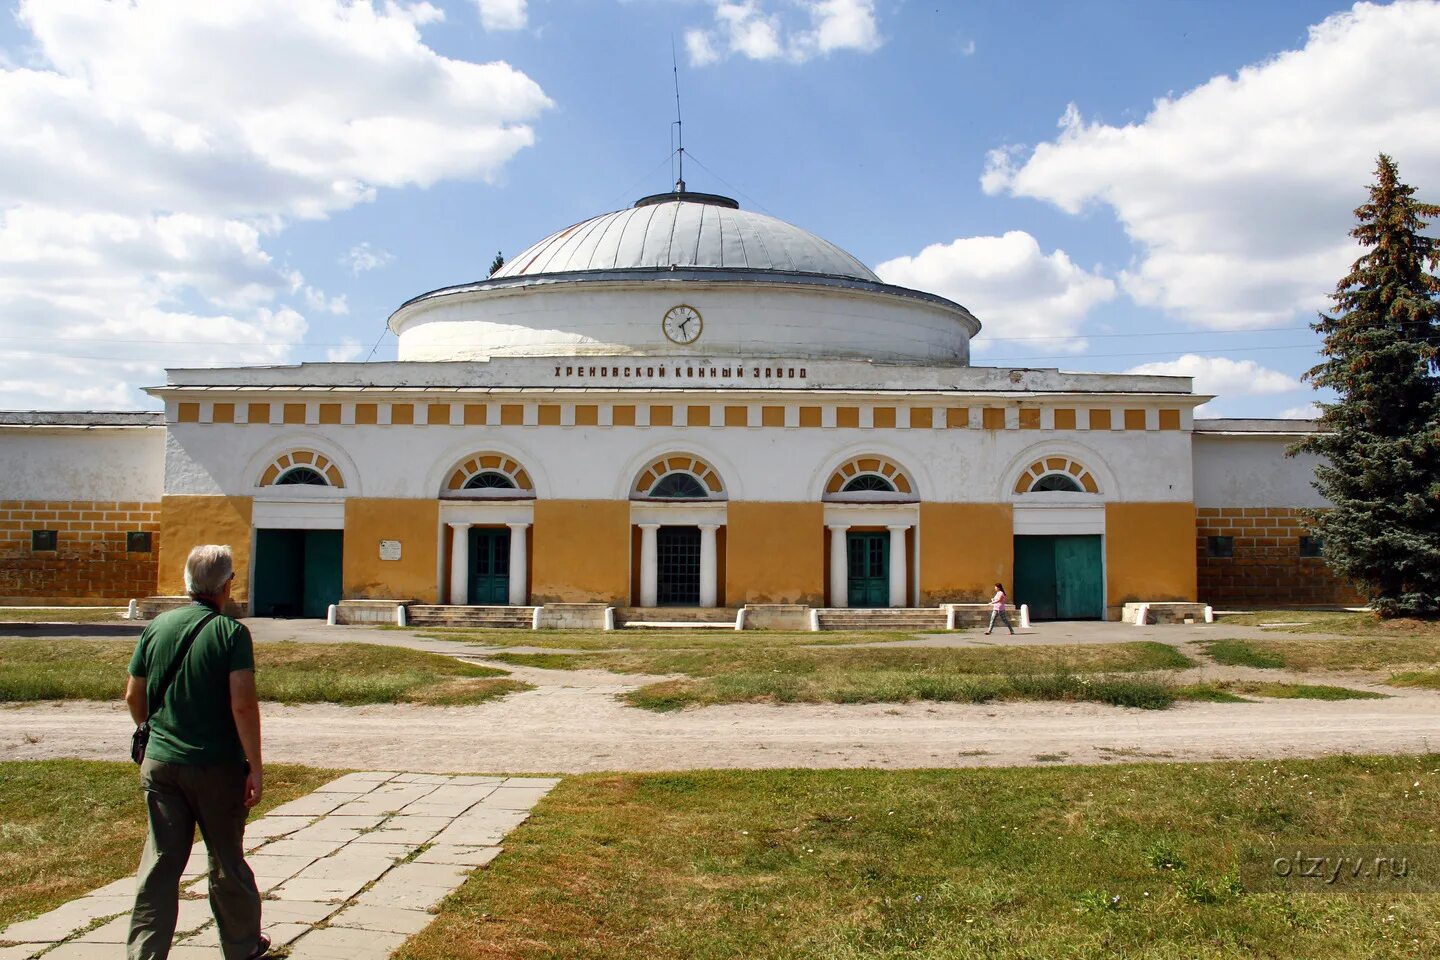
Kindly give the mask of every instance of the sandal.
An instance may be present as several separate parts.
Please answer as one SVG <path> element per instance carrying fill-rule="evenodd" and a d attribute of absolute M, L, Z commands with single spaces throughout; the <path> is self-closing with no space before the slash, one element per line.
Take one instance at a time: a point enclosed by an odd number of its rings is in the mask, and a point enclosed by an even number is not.
<path fill-rule="evenodd" d="M 271 938 L 262 932 L 259 936 L 258 944 L 256 948 L 247 958 L 247 960 L 261 960 L 268 955 L 272 944 Z"/>

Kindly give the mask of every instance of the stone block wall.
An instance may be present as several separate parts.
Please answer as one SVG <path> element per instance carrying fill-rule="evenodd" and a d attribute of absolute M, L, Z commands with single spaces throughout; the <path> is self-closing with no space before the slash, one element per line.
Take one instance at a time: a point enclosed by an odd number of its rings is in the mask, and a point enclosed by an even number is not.
<path fill-rule="evenodd" d="M 130 599 L 155 594 L 157 582 L 160 520 L 160 504 L 138 502 L 9 500 L 0 502 L 0 603 L 15 605 L 78 605 L 125 604 Z M 32 549 L 32 532 L 40 529 L 57 531 L 56 550 Z M 149 552 L 127 552 L 127 533 L 148 532 L 152 536 Z"/>
<path fill-rule="evenodd" d="M 1197 509 L 1196 538 L 1199 600 L 1216 607 L 1361 606 L 1365 601 L 1352 585 L 1335 575 L 1320 557 L 1300 557 L 1300 538 L 1308 533 L 1302 509 L 1285 507 L 1206 507 Z M 1233 557 L 1219 557 L 1210 555 L 1209 537 L 1233 537 Z"/>

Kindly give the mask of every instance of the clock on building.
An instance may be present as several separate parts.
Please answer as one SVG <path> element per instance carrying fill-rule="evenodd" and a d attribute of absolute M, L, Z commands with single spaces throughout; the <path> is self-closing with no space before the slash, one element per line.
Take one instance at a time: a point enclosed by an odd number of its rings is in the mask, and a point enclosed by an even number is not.
<path fill-rule="evenodd" d="M 703 321 L 699 312 L 693 307 L 682 304 L 670 308 L 664 315 L 662 322 L 662 330 L 666 337 L 673 342 L 683 345 L 695 342 L 700 336 L 703 329 Z"/>

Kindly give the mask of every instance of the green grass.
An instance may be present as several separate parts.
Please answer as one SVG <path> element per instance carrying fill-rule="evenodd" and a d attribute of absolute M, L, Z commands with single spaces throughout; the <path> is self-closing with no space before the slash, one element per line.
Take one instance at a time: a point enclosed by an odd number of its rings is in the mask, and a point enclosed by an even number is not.
<path fill-rule="evenodd" d="M 0 607 L 0 623 L 13 622 L 104 623 L 122 621 L 125 608 L 111 607 L 95 608 L 35 607 Z"/>
<path fill-rule="evenodd" d="M 403 702 L 455 705 L 484 702 L 530 686 L 508 678 L 504 670 L 466 663 L 449 657 L 405 649 L 366 644 L 304 644 L 287 642 L 256 644 L 257 683 L 261 700 L 285 703 L 327 702 L 350 705 Z M 0 702 L 51 700 L 116 700 L 122 696 L 126 670 L 135 644 L 131 641 L 63 639 L 0 639 Z"/>
<path fill-rule="evenodd" d="M 1201 764 L 1174 763 L 1068 767 L 1059 756 L 1054 766 L 938 771 L 737 771 L 568 777 L 507 840 L 504 854 L 443 902 L 438 919 L 396 954 L 402 960 L 540 960 L 862 960 L 1032 960 L 1131 957 L 1149 960 L 1414 957 L 1440 956 L 1440 899 L 1432 895 L 1330 895 L 1250 890 L 1239 867 L 1273 844 L 1430 843 L 1440 812 L 1440 757 L 1378 757 Z"/>
<path fill-rule="evenodd" d="M 1408 687 L 1416 687 L 1430 689 L 1440 689 L 1440 670 L 1426 670 L 1422 671 L 1407 671 L 1392 675 L 1386 682 L 1390 685 Z"/>
<path fill-rule="evenodd" d="M 660 681 L 625 695 L 626 702 L 647 709 L 664 711 L 689 706 L 755 702 L 859 703 L 925 701 L 982 702 L 999 699 L 1091 700 L 1129 706 L 1164 707 L 1172 701 L 1166 684 L 1149 677 L 1117 676 L 1190 667 L 1193 663 L 1168 645 L 1151 642 L 1043 647 L 778 649 L 760 647 L 583 654 L 499 654 L 494 658 L 505 663 L 549 669 L 599 668 L 628 674 L 682 674 L 690 679 Z"/>
<path fill-rule="evenodd" d="M 1242 693 L 1271 698 L 1284 699 L 1306 699 L 1332 701 L 1356 699 L 1386 699 L 1387 695 L 1381 693 L 1330 685 L 1252 681 L 1240 681 L 1233 684 L 1233 689 Z"/>
<path fill-rule="evenodd" d="M 1174 688 L 1173 693 L 1176 699 L 1189 702 L 1234 703 L 1244 703 L 1255 702 L 1231 692 L 1227 684 L 1212 681 L 1181 685 Z"/>
<path fill-rule="evenodd" d="M 441 628 L 405 628 L 384 626 L 376 629 L 416 632 L 424 638 L 499 647 L 531 647 L 549 649 L 595 651 L 640 650 L 718 649 L 753 647 L 775 648 L 809 646 L 829 646 L 862 643 L 882 643 L 916 639 L 914 632 L 774 631 L 739 631 L 711 628 L 678 631 L 643 628 L 613 631 L 593 630 L 528 630 Z"/>
<path fill-rule="evenodd" d="M 39 914 L 135 871 L 146 832 L 145 811 L 135 765 L 121 762 L 55 761 L 0 761 L 0 928 Z M 258 813 L 302 795 L 340 774 L 336 772 L 281 765 L 266 765 L 265 794 Z"/>
<path fill-rule="evenodd" d="M 1202 647 L 1207 656 L 1222 665 L 1272 669 L 1286 666 L 1284 658 L 1274 651 L 1260 650 L 1251 642 L 1237 639 L 1223 639 L 1202 642 Z"/>
<path fill-rule="evenodd" d="M 1261 626 L 1273 632 L 1298 633 L 1317 633 L 1353 637 L 1427 637 L 1440 639 L 1440 621 L 1404 618 L 1384 619 L 1371 612 L 1328 611 L 1318 610 L 1273 610 L 1249 613 L 1224 615 L 1219 619 L 1223 624 Z"/>

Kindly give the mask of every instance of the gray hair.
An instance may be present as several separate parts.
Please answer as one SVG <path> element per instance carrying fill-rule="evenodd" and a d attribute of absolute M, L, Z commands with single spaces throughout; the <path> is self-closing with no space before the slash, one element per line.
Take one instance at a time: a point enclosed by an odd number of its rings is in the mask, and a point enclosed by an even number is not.
<path fill-rule="evenodd" d="M 233 559 L 230 545 L 198 545 L 190 551 L 185 566 L 184 577 L 187 593 L 192 597 L 209 597 L 219 595 L 233 574 Z"/>

